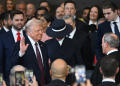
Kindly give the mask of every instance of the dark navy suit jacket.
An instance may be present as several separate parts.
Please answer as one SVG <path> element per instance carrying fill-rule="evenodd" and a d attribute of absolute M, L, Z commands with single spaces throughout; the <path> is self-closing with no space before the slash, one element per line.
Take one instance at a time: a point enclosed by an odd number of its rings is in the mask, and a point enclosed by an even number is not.
<path fill-rule="evenodd" d="M 51 61 L 51 63 L 55 60 L 59 58 L 63 59 L 67 64 L 67 65 L 74 66 L 77 64 L 82 63 L 83 63 L 83 60 L 81 54 L 80 54 L 78 45 L 76 40 L 75 40 L 65 37 L 65 40 L 64 38 L 63 42 L 61 46 L 60 45 L 56 39 L 51 39 L 46 41 L 45 43 L 47 44 L 48 52 L 49 57 Z"/>
<path fill-rule="evenodd" d="M 37 63 L 37 58 L 35 54 L 32 46 L 30 41 L 29 40 L 27 36 L 25 38 L 25 44 L 27 44 L 28 42 L 29 45 L 25 53 L 22 57 L 19 57 L 20 43 L 20 41 L 17 42 L 14 47 L 12 53 L 11 64 L 11 68 L 15 65 L 21 65 L 28 69 L 33 69 L 33 72 L 36 77 L 36 79 L 39 85 L 40 85 L 41 76 L 41 72 L 39 68 L 38 61 Z M 48 55 L 47 48 L 46 44 L 40 41 L 38 41 L 42 54 L 43 60 L 44 69 L 45 71 L 44 70 L 45 74 L 47 83 L 49 83 L 51 79 L 50 78 L 49 70 L 48 59 L 49 58 Z"/>
<path fill-rule="evenodd" d="M 77 40 L 78 42 L 79 47 L 79 51 L 80 51 L 84 62 L 86 66 L 86 69 L 92 69 L 93 62 L 94 58 L 92 56 L 91 44 L 91 40 L 90 39 L 89 34 L 83 31 L 76 29 L 76 31 L 73 37 L 73 39 Z"/>
<path fill-rule="evenodd" d="M 3 27 L 2 29 L 1 27 L 0 34 L 1 34 L 6 32 Z"/>
<path fill-rule="evenodd" d="M 84 31 L 88 33 L 88 28 L 86 24 L 77 18 L 75 18 L 76 24 L 76 28 L 80 30 Z"/>
<path fill-rule="evenodd" d="M 68 65 L 72 66 L 72 67 L 78 64 L 83 64 L 83 60 L 81 55 L 77 41 L 66 37 L 65 38 L 63 41 L 62 45 L 60 46 L 59 42 L 55 39 L 54 38 L 46 41 L 45 43 L 47 44 L 49 58 L 50 58 L 51 63 L 55 60 L 59 58 L 63 59 L 67 64 Z M 72 77 L 68 76 L 67 75 L 66 82 L 68 84 L 70 84 L 70 78 Z"/>
<path fill-rule="evenodd" d="M 3 76 L 5 80 L 9 80 L 10 70 L 10 64 L 11 56 L 11 52 L 15 43 L 13 35 L 11 30 L 7 32 L 0 35 L 0 73 L 3 73 Z M 25 35 L 25 32 L 22 33 Z"/>
<path fill-rule="evenodd" d="M 106 21 L 102 23 L 103 24 L 98 25 L 97 35 L 96 39 L 96 43 L 95 50 L 97 60 L 98 60 L 102 57 L 105 55 L 102 53 L 102 45 L 101 47 L 102 42 L 102 38 L 104 34 L 108 32 L 112 32 L 111 25 L 110 27 L 110 22 Z M 119 48 L 120 50 L 120 45 Z"/>

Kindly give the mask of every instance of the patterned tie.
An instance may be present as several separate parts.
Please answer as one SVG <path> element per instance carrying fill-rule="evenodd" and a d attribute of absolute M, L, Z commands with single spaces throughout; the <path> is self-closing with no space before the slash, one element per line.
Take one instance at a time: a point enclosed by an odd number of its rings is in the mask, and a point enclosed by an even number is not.
<path fill-rule="evenodd" d="M 37 59 L 41 73 L 41 79 L 40 84 L 41 86 L 46 84 L 45 76 L 44 72 L 44 68 L 42 62 L 40 53 L 37 45 L 39 44 L 35 43 L 36 49 Z"/>
<path fill-rule="evenodd" d="M 115 34 L 119 36 L 120 38 L 120 32 L 119 34 L 118 25 L 117 27 L 116 22 L 113 22 L 114 26 L 114 28 Z"/>
<path fill-rule="evenodd" d="M 17 36 L 18 34 L 17 41 L 19 41 L 21 39 L 20 34 L 18 31 Z"/>

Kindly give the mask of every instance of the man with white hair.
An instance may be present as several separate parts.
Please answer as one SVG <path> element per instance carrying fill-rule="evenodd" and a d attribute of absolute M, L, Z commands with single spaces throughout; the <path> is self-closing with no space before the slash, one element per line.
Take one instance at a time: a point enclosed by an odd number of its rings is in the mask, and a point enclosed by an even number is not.
<path fill-rule="evenodd" d="M 44 85 L 50 82 L 49 66 L 48 63 L 48 54 L 46 45 L 42 42 L 40 41 L 42 37 L 43 31 L 42 22 L 39 20 L 34 19 L 29 21 L 28 21 L 26 25 L 26 30 L 27 36 L 23 37 L 22 37 L 21 41 L 17 42 L 12 53 L 11 66 L 17 65 L 18 64 L 23 66 L 27 68 L 28 69 L 33 69 L 33 72 L 39 85 L 39 86 Z"/>

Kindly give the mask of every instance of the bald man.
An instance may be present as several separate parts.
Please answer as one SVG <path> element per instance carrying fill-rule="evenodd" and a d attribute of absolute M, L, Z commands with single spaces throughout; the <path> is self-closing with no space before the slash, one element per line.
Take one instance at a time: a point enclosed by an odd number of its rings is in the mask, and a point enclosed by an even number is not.
<path fill-rule="evenodd" d="M 64 8 L 62 7 L 58 7 L 56 10 L 56 14 L 55 15 L 57 19 L 63 19 L 61 18 L 65 15 Z"/>
<path fill-rule="evenodd" d="M 68 70 L 67 69 L 68 67 L 65 61 L 61 59 L 57 59 L 52 63 L 50 73 L 52 80 L 52 82 L 44 86 L 67 86 L 65 82 L 66 77 L 68 74 Z"/>

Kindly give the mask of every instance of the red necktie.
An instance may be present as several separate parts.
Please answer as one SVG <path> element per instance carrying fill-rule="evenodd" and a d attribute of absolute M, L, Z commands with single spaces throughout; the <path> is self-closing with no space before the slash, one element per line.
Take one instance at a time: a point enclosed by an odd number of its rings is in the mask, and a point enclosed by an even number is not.
<path fill-rule="evenodd" d="M 18 34 L 17 41 L 19 41 L 21 39 L 20 34 L 18 31 L 17 36 Z"/>
<path fill-rule="evenodd" d="M 46 81 L 44 72 L 44 68 L 42 62 L 40 53 L 37 45 L 39 44 L 35 43 L 36 49 L 37 58 L 39 66 L 41 73 L 41 79 L 40 84 L 41 86 L 46 84 Z"/>

